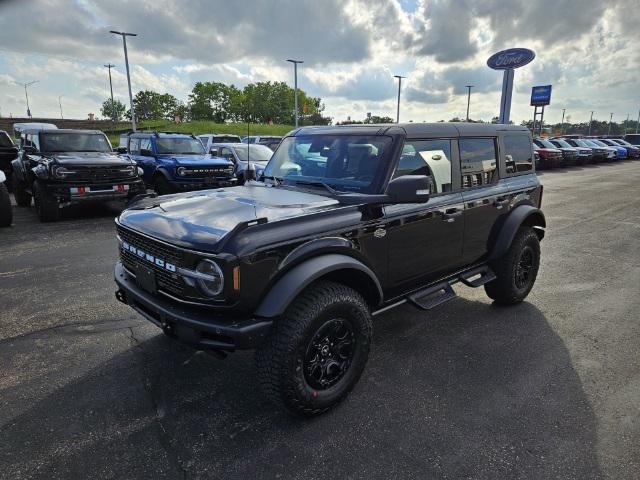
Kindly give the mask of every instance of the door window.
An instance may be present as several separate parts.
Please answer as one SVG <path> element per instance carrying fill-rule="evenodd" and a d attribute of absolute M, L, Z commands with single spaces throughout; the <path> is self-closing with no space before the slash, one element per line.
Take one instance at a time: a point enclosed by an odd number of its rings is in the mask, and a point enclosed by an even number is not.
<path fill-rule="evenodd" d="M 451 144 L 451 140 L 443 139 L 436 140 L 417 140 L 407 141 L 405 144 L 397 166 L 393 176 L 395 178 L 406 175 L 425 175 L 430 178 L 432 195 L 448 192 L 452 190 Z"/>
<path fill-rule="evenodd" d="M 497 167 L 497 159 L 495 139 L 491 138 L 461 138 L 459 141 L 461 165 L 462 188 L 466 189 L 493 183 L 498 180 Z"/>
<path fill-rule="evenodd" d="M 152 151 L 151 140 L 150 138 L 143 138 L 139 140 L 141 142 L 140 143 L 139 149 L 141 153 L 143 149 L 144 150 Z"/>
<path fill-rule="evenodd" d="M 131 154 L 138 155 L 140 154 L 140 139 L 138 138 L 131 138 L 130 141 L 129 147 L 129 151 Z"/>
<path fill-rule="evenodd" d="M 528 136 L 524 135 L 507 135 L 503 138 L 505 149 L 506 174 L 514 174 L 529 171 L 533 169 L 533 160 L 532 145 Z"/>

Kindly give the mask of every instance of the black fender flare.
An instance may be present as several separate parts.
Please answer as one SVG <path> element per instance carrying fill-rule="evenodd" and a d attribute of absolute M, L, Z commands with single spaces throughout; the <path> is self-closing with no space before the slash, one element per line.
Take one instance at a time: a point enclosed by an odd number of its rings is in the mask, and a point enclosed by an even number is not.
<path fill-rule="evenodd" d="M 17 159 L 12 160 L 11 164 L 12 168 L 12 174 L 19 180 L 24 182 L 25 180 L 25 174 L 24 167 L 20 158 L 15 158 Z"/>
<path fill-rule="evenodd" d="M 258 317 L 270 318 L 282 315 L 294 299 L 309 285 L 314 281 L 332 272 L 343 270 L 355 270 L 369 277 L 377 291 L 379 304 L 383 298 L 382 288 L 374 272 L 361 262 L 351 256 L 340 254 L 324 254 L 299 263 L 284 274 L 270 289 L 254 313 Z"/>
<path fill-rule="evenodd" d="M 165 167 L 156 167 L 155 171 L 153 172 L 152 179 L 155 180 L 156 176 L 161 175 L 162 175 L 170 182 L 174 182 L 173 178 L 171 176 L 167 171 Z"/>
<path fill-rule="evenodd" d="M 546 220 L 544 215 L 540 209 L 530 205 L 520 205 L 511 211 L 501 228 L 488 260 L 490 261 L 500 258 L 507 252 L 519 228 L 523 225 L 528 225 L 534 227 L 540 239 L 544 238 L 544 229 L 546 226 Z"/>

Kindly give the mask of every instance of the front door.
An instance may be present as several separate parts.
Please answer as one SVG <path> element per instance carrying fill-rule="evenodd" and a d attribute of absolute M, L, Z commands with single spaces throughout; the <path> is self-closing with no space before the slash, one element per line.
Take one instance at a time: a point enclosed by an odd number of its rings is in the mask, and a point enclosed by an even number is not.
<path fill-rule="evenodd" d="M 407 141 L 393 177 L 397 177 L 408 174 L 429 176 L 431 180 L 431 197 L 427 203 L 420 204 L 389 205 L 384 208 L 389 250 L 388 285 L 391 292 L 404 290 L 431 280 L 459 265 L 462 257 L 462 245 L 464 225 L 462 197 L 455 185 L 453 172 L 459 171 L 452 163 L 452 150 L 456 148 L 449 139 Z"/>

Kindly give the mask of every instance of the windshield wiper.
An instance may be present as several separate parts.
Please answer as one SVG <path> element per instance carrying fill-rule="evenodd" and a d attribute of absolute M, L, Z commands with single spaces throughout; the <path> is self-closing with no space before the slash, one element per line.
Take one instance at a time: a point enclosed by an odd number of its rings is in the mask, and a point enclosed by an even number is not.
<path fill-rule="evenodd" d="M 294 180 L 295 183 L 298 184 L 314 186 L 321 186 L 323 187 L 332 194 L 335 195 L 339 194 L 340 192 L 329 185 L 322 181 L 300 181 Z"/>

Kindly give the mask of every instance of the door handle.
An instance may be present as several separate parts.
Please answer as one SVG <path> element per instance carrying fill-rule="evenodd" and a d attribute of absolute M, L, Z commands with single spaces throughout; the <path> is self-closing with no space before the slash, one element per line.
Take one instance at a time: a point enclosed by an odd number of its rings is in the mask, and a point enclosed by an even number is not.
<path fill-rule="evenodd" d="M 508 198 L 502 197 L 498 197 L 494 203 L 495 208 L 499 210 L 503 208 L 504 207 L 509 205 L 510 201 Z"/>
<path fill-rule="evenodd" d="M 450 223 L 454 222 L 456 218 L 461 216 L 463 212 L 462 211 L 461 209 L 456 208 L 446 209 L 442 217 L 442 220 L 448 223 Z"/>

